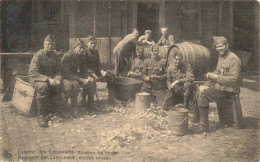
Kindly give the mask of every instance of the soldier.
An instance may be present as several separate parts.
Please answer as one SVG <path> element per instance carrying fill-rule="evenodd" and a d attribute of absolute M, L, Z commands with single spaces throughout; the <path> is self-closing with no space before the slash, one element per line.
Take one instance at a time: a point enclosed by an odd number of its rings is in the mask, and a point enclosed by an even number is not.
<path fill-rule="evenodd" d="M 63 98 L 65 103 L 67 104 L 68 100 L 69 97 L 71 101 L 71 105 L 72 109 L 74 106 L 74 113 L 76 113 L 76 110 L 78 102 L 77 98 L 79 94 L 80 88 L 81 87 L 82 87 L 84 92 L 88 91 L 87 92 L 91 99 L 94 98 L 96 88 L 92 78 L 89 73 L 87 73 L 85 57 L 82 53 L 83 53 L 83 49 L 84 45 L 83 41 L 80 39 L 76 39 L 74 45 L 74 49 L 63 55 L 61 62 L 62 70 L 64 78 L 63 81 L 64 88 L 63 91 Z M 92 104 L 92 99 L 88 104 Z"/>
<path fill-rule="evenodd" d="M 167 72 L 167 80 L 168 92 L 166 96 L 165 97 L 164 102 L 162 106 L 164 110 L 167 110 L 177 104 L 183 102 L 183 106 L 187 109 L 189 109 L 189 103 L 192 92 L 192 81 L 194 80 L 194 76 L 192 68 L 191 68 L 190 64 L 186 63 L 183 62 L 183 56 L 182 54 L 179 50 L 174 53 L 174 63 L 169 66 Z"/>
<path fill-rule="evenodd" d="M 155 45 L 155 43 L 153 39 L 151 37 L 151 30 L 146 30 L 144 33 L 145 35 L 140 36 L 138 40 L 138 41 L 140 44 L 149 45 Z"/>
<path fill-rule="evenodd" d="M 155 45 L 151 47 L 151 58 L 144 61 L 144 65 L 142 73 L 142 77 L 144 81 L 143 87 L 142 87 L 141 91 L 143 92 L 147 92 L 152 94 L 155 95 L 158 104 L 161 104 L 162 102 L 162 97 L 164 97 L 165 93 L 166 88 L 167 90 L 166 81 L 166 60 L 159 57 L 158 53 L 159 51 L 159 47 Z"/>
<path fill-rule="evenodd" d="M 118 78 L 120 73 L 122 77 L 123 76 L 126 77 L 129 70 L 130 70 L 131 66 L 131 62 L 135 56 L 134 57 L 136 45 L 138 44 L 137 39 L 139 33 L 137 29 L 133 29 L 132 33 L 125 36 L 123 40 L 121 40 L 113 50 L 113 54 L 115 55 L 115 74 Z"/>
<path fill-rule="evenodd" d="M 162 36 L 156 44 L 158 46 L 162 46 L 166 45 L 170 43 L 169 41 L 168 28 L 166 27 L 165 27 L 161 28 L 161 30 Z"/>
<path fill-rule="evenodd" d="M 135 58 L 131 68 L 128 74 L 128 76 L 133 78 L 140 79 L 142 78 L 142 73 L 144 61 L 145 60 L 144 53 L 144 49 L 143 47 L 139 47 L 139 45 L 136 49 L 137 58 Z"/>
<path fill-rule="evenodd" d="M 207 132 L 209 127 L 208 117 L 209 103 L 211 101 L 220 101 L 224 98 L 231 96 L 231 95 L 240 93 L 241 71 L 241 62 L 237 55 L 229 50 L 229 45 L 226 38 L 221 36 L 222 37 L 213 37 L 216 50 L 219 54 L 219 57 L 217 67 L 215 71 L 211 73 L 211 72 L 207 73 L 206 76 L 210 81 L 205 88 L 199 88 L 197 92 L 198 96 L 197 101 L 197 109 L 199 110 L 199 114 L 194 112 L 195 118 L 199 123 L 199 128 L 195 130 L 195 133 Z"/>
<path fill-rule="evenodd" d="M 104 69 L 103 71 L 101 65 L 100 60 L 99 53 L 96 49 L 95 51 L 96 40 L 94 36 L 89 35 L 87 38 L 86 42 L 87 48 L 84 53 L 85 54 L 87 71 L 89 72 L 94 79 L 96 81 L 107 82 L 108 94 L 108 101 L 110 102 L 114 102 L 114 97 L 113 86 L 112 84 L 114 79 L 114 75 L 112 73 L 106 72 Z M 85 100 L 87 93 L 88 92 L 84 90 L 81 97 L 81 104 L 85 105 Z M 94 101 L 94 96 L 90 95 L 88 95 L 88 101 Z M 96 85 L 94 82 L 94 84 L 96 90 Z M 90 104 L 92 103 L 88 103 L 88 105 Z M 91 94 L 93 94 L 92 91 Z"/>
<path fill-rule="evenodd" d="M 53 100 L 57 99 L 58 96 L 58 99 L 61 92 L 60 86 L 61 86 L 62 79 L 60 63 L 60 59 L 58 55 L 53 52 L 55 47 L 55 43 L 54 39 L 50 33 L 45 39 L 43 45 L 44 48 L 40 50 L 34 55 L 30 65 L 29 71 L 30 81 L 31 85 L 35 88 L 36 92 L 36 97 L 38 112 L 38 122 L 40 127 L 44 127 L 48 125 L 48 122 L 47 115 L 54 110 L 54 106 L 58 106 L 50 103 L 55 103 Z"/>

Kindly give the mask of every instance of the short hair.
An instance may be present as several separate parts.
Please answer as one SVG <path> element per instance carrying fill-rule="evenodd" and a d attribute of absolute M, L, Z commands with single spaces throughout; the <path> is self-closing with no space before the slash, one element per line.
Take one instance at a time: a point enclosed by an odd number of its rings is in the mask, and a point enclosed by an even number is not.
<path fill-rule="evenodd" d="M 146 34 L 147 33 L 151 34 L 152 31 L 150 30 L 145 30 L 144 34 L 145 33 Z"/>
<path fill-rule="evenodd" d="M 163 27 L 162 26 L 161 31 L 164 30 L 168 30 L 168 28 L 167 27 Z"/>
<path fill-rule="evenodd" d="M 135 31 L 139 32 L 138 29 L 134 28 L 133 30 L 132 28 L 132 33 Z"/>

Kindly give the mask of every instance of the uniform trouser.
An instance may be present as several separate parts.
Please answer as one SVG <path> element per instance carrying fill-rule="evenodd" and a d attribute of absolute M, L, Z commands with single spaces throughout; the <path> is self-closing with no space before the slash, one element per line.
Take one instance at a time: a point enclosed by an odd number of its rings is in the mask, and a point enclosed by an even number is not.
<path fill-rule="evenodd" d="M 71 100 L 71 104 L 74 106 L 76 106 L 78 102 L 77 99 L 78 95 L 79 97 L 80 87 L 84 88 L 83 89 L 83 94 L 81 95 L 88 95 L 89 99 L 94 99 L 94 95 L 96 94 L 96 84 L 95 82 L 91 83 L 89 83 L 86 85 L 84 85 L 75 80 L 71 80 L 63 79 L 63 97 L 66 103 L 67 103 L 67 99 L 70 98 Z"/>
<path fill-rule="evenodd" d="M 119 78 L 120 73 L 122 75 L 120 76 L 126 77 L 128 72 L 130 69 L 129 70 L 130 64 L 130 56 L 128 57 L 123 56 L 122 51 L 116 51 L 114 52 L 115 58 L 115 67 L 114 72 L 117 78 L 118 76 Z"/>
<path fill-rule="evenodd" d="M 60 110 L 62 100 L 61 97 L 61 89 L 57 87 L 53 87 L 48 84 L 49 83 L 43 82 L 36 82 L 36 81 L 32 84 L 36 91 L 36 98 L 38 111 L 38 115 L 43 115 L 45 116 L 49 114 L 49 113 L 53 113 L 58 110 Z"/>
<path fill-rule="evenodd" d="M 82 96 L 81 96 L 83 100 L 84 102 L 86 98 L 87 95 L 88 97 L 88 103 L 91 104 L 94 102 L 94 95 L 95 97 L 97 87 L 96 82 L 94 82 L 86 86 L 82 86 L 84 87 L 83 89 Z"/>
<path fill-rule="evenodd" d="M 186 82 L 182 85 L 177 87 L 179 88 L 177 89 L 173 89 L 169 91 L 168 92 L 165 97 L 162 107 L 164 110 L 168 110 L 174 106 L 175 105 L 181 103 L 183 103 L 184 98 L 188 100 L 190 97 L 192 93 L 192 84 L 190 82 Z"/>
<path fill-rule="evenodd" d="M 231 96 L 232 94 L 233 93 L 229 92 L 217 90 L 214 88 L 214 84 L 213 84 L 208 87 L 208 88 L 203 90 L 203 91 L 198 90 L 196 93 L 195 97 L 197 97 L 197 99 L 195 101 L 195 105 L 198 105 L 196 106 L 195 107 L 195 112 L 199 112 L 199 116 L 200 122 L 201 123 L 204 125 L 208 125 L 208 116 L 209 106 L 209 102 L 215 101 L 220 102 L 224 100 L 226 98 Z"/>

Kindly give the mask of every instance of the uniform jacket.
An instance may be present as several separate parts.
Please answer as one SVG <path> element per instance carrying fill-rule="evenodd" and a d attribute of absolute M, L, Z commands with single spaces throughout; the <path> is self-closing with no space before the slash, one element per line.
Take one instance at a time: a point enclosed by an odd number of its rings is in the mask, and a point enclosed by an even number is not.
<path fill-rule="evenodd" d="M 79 81 L 81 77 L 82 78 L 86 78 L 88 76 L 87 73 L 85 57 L 83 54 L 79 55 L 77 54 L 72 50 L 65 54 L 64 55 L 61 60 L 61 65 L 64 78 L 70 80 L 75 80 Z"/>
<path fill-rule="evenodd" d="M 133 34 L 129 34 L 125 36 L 124 39 L 119 42 L 113 50 L 113 54 L 114 53 L 118 51 L 124 52 L 122 54 L 125 52 L 129 52 L 130 50 L 130 52 L 135 51 L 135 45 L 137 44 L 137 40 L 135 36 Z"/>
<path fill-rule="evenodd" d="M 241 71 L 241 62 L 237 55 L 230 51 L 225 57 L 219 57 L 217 67 L 215 71 L 212 73 L 218 74 L 218 78 L 215 84 L 215 88 L 216 90 L 225 91 L 229 92 L 240 93 L 240 85 L 242 80 Z"/>
<path fill-rule="evenodd" d="M 130 70 L 132 72 L 142 73 L 142 72 L 144 65 L 144 57 L 143 59 L 137 58 L 135 58 L 133 62 L 132 66 Z"/>
<path fill-rule="evenodd" d="M 170 41 L 168 39 L 168 34 L 166 37 L 162 36 L 156 44 L 158 46 L 162 46 L 170 44 Z"/>
<path fill-rule="evenodd" d="M 157 78 L 152 78 L 151 80 L 151 84 L 154 90 L 155 89 L 161 89 L 165 87 L 166 85 L 166 76 L 167 78 L 166 69 L 166 59 L 162 59 L 158 57 L 157 59 L 151 58 L 152 59 L 147 59 L 144 61 L 144 65 L 142 73 L 142 77 L 144 81 L 147 76 L 149 76 L 147 77 L 154 75 L 160 76 Z"/>
<path fill-rule="evenodd" d="M 60 59 L 59 55 L 56 54 L 52 52 L 47 53 L 42 49 L 35 53 L 32 59 L 29 70 L 29 74 L 31 81 L 37 81 L 46 82 L 49 78 L 53 78 L 61 81 L 62 79 L 61 70 Z"/>
<path fill-rule="evenodd" d="M 101 72 L 101 65 L 100 61 L 99 52 L 96 50 L 91 49 L 87 49 L 84 54 L 85 56 L 86 62 L 86 66 L 88 70 L 89 73 L 93 73 L 100 77 L 101 75 L 100 70 Z"/>
<path fill-rule="evenodd" d="M 193 71 L 190 65 L 191 64 L 185 63 L 181 63 L 179 67 L 176 67 L 175 64 L 171 64 L 168 68 L 167 73 L 167 86 L 169 87 L 174 81 L 178 80 L 180 82 L 178 83 L 191 82 L 194 80 L 194 76 Z"/>

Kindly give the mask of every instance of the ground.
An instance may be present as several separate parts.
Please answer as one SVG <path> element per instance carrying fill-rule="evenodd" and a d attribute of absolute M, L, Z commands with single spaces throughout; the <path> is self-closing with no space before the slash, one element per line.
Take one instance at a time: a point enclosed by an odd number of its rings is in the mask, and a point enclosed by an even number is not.
<path fill-rule="evenodd" d="M 196 134 L 190 133 L 184 136 L 176 136 L 168 127 L 167 117 L 169 112 L 162 111 L 157 107 L 153 106 L 144 113 L 134 114 L 134 103 L 130 102 L 123 105 L 119 104 L 112 106 L 107 104 L 107 92 L 104 84 L 98 84 L 99 89 L 98 94 L 100 101 L 96 101 L 96 109 L 83 111 L 76 117 L 61 118 L 53 114 L 48 128 L 40 128 L 35 117 L 27 117 L 18 113 L 10 102 L 1 103 L 0 117 L 1 123 L 1 134 L 0 138 L 1 150 L 1 159 L 8 161 L 37 161 L 41 160 L 52 161 L 121 161 L 125 162 L 130 161 L 156 162 L 175 161 L 260 161 L 258 146 L 259 142 L 258 135 L 259 131 L 258 118 L 260 111 L 258 104 L 259 99 L 258 76 L 257 72 L 250 75 L 245 75 L 240 97 L 245 124 L 245 129 L 238 129 L 231 127 L 217 128 L 218 119 L 216 111 L 216 104 L 212 103 L 209 117 L 210 121 L 210 133 Z"/>

